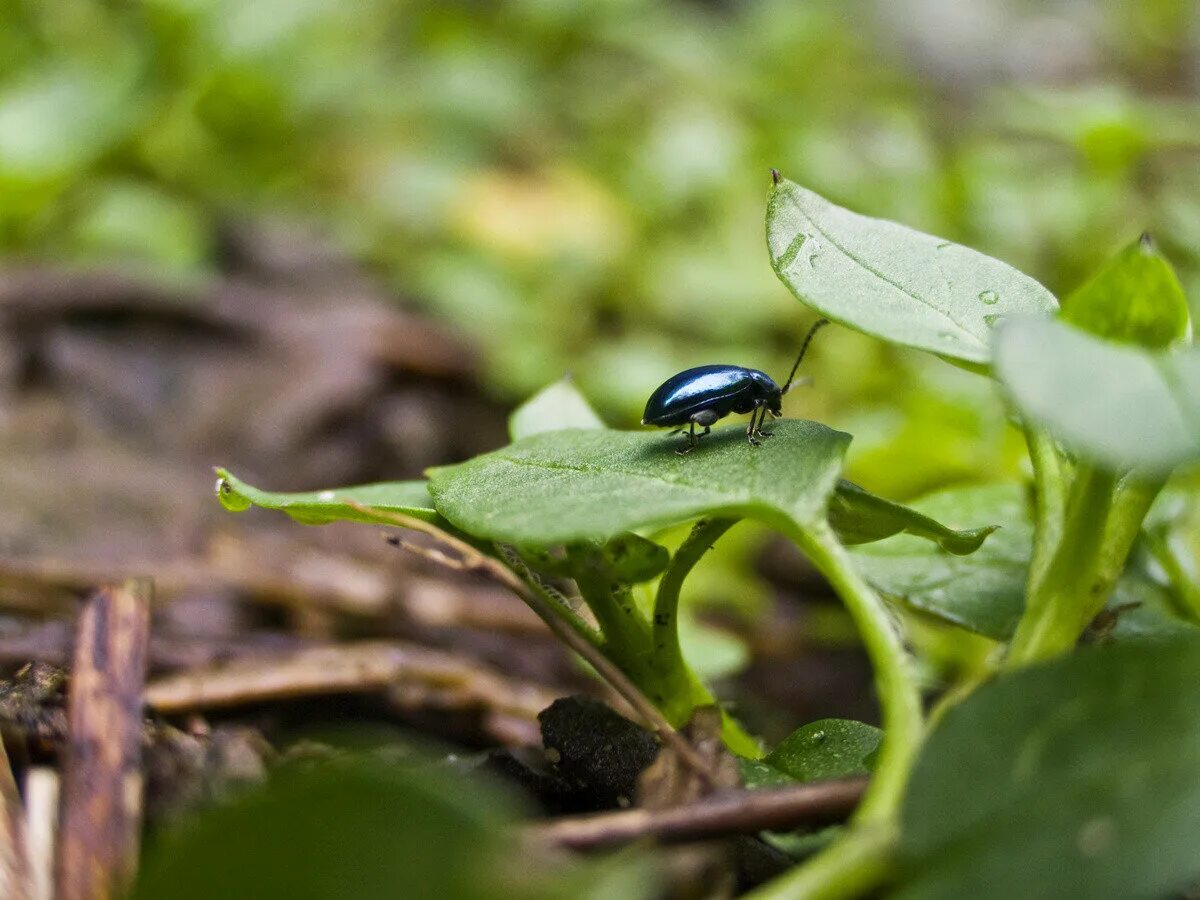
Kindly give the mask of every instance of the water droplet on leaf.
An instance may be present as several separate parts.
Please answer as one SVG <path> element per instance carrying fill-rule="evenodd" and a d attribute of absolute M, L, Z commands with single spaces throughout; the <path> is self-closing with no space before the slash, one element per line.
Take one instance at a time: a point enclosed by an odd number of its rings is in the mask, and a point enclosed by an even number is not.
<path fill-rule="evenodd" d="M 817 731 L 812 735 L 812 739 L 813 743 L 823 743 L 826 739 L 826 733 L 823 731 Z"/>
<path fill-rule="evenodd" d="M 985 290 L 979 294 L 979 298 L 985 305 L 994 305 L 999 302 L 1000 298 L 998 292 L 991 290 Z"/>
<path fill-rule="evenodd" d="M 993 328 L 997 323 L 997 322 L 1003 318 L 1003 314 L 990 314 L 983 317 L 986 325 Z"/>

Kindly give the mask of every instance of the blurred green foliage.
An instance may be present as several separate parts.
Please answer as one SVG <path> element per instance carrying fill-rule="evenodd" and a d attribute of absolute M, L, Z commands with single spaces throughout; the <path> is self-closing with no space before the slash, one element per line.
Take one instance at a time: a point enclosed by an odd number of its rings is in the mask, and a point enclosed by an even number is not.
<path fill-rule="evenodd" d="M 570 369 L 608 415 L 632 424 L 652 386 L 687 364 L 728 361 L 784 371 L 807 321 L 769 268 L 761 231 L 769 166 L 852 208 L 947 236 L 1032 272 L 1061 297 L 1145 228 L 1155 232 L 1193 297 L 1200 296 L 1200 123 L 1186 0 L 1097 4 L 886 2 L 522 0 L 493 4 L 391 0 L 150 0 L 137 4 L 22 0 L 0 6 L 0 247 L 7 255 L 131 264 L 173 277 L 202 275 L 215 264 L 220 221 L 250 210 L 316 225 L 410 299 L 480 338 L 496 396 L 515 401 Z M 830 332 L 812 357 L 816 387 L 790 398 L 792 413 L 817 417 L 857 434 L 850 475 L 891 497 L 1012 467 L 1018 449 L 988 388 L 945 366 L 851 334 Z"/>

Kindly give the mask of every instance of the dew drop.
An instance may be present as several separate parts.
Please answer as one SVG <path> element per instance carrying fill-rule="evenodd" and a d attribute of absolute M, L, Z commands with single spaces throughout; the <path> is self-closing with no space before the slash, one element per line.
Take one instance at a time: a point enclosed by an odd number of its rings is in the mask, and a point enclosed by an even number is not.
<path fill-rule="evenodd" d="M 335 493 L 331 490 L 323 490 L 318 495 L 318 499 L 325 502 L 332 501 L 335 499 Z"/>
<path fill-rule="evenodd" d="M 985 290 L 979 294 L 979 298 L 985 305 L 994 305 L 999 302 L 1000 298 L 998 293 L 993 290 Z"/>
<path fill-rule="evenodd" d="M 989 327 L 993 327 L 1003 318 L 1003 314 L 990 314 L 983 317 L 985 324 Z"/>
<path fill-rule="evenodd" d="M 812 743 L 823 743 L 826 739 L 826 733 L 823 731 L 816 731 L 812 736 Z"/>

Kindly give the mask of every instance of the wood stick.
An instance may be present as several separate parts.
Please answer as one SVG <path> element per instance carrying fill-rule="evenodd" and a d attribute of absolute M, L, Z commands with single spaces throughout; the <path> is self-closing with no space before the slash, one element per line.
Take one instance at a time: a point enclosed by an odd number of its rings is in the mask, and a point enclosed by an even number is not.
<path fill-rule="evenodd" d="M 710 787 L 714 785 L 712 774 L 705 762 L 627 675 L 600 650 L 567 623 L 553 606 L 529 586 L 507 565 L 491 557 L 432 523 L 403 514 L 372 508 L 347 498 L 341 498 L 342 502 L 350 507 L 401 527 L 431 535 L 458 555 L 459 565 L 454 567 L 486 577 L 510 589 L 525 601 L 561 641 L 587 661 L 608 684 L 630 705 L 643 721 Z"/>
<path fill-rule="evenodd" d="M 863 777 L 810 783 L 776 789 L 742 790 L 711 795 L 689 804 L 657 810 L 635 809 L 564 818 L 526 828 L 526 836 L 538 842 L 575 850 L 587 850 L 650 838 L 662 843 L 679 843 L 735 834 L 751 834 L 766 830 L 830 823 L 844 820 L 855 808 L 867 784 Z"/>
<path fill-rule="evenodd" d="M 59 780 L 57 772 L 49 766 L 38 766 L 27 769 L 25 776 L 25 798 L 26 804 L 25 832 L 26 854 L 29 865 L 31 882 L 31 900 L 54 900 L 54 852 L 55 848 L 59 797 Z"/>
<path fill-rule="evenodd" d="M 152 585 L 148 579 L 136 579 L 99 589 L 85 603 L 79 622 L 68 692 L 68 737 L 62 777 L 57 882 L 59 900 L 103 900 L 120 895 L 135 873 L 141 820 L 142 794 L 141 756 L 143 688 L 145 679 Z"/>
<path fill-rule="evenodd" d="M 394 687 L 407 687 L 410 693 L 430 695 L 430 704 L 475 706 L 536 721 L 537 714 L 563 693 L 533 682 L 508 677 L 485 666 L 441 651 L 401 641 L 365 641 L 312 647 L 286 653 L 263 654 L 163 676 L 151 682 L 145 690 L 146 703 L 161 715 L 330 694 L 375 692 Z"/>
<path fill-rule="evenodd" d="M 32 883 L 26 848 L 21 800 L 14 776 L 2 741 L 0 741 L 0 838 L 0 897 L 16 900 L 32 900 Z"/>

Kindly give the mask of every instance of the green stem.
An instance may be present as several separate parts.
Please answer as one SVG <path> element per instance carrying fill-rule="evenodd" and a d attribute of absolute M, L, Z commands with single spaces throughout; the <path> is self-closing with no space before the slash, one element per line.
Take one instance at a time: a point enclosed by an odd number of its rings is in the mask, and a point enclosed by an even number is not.
<path fill-rule="evenodd" d="M 1061 455 L 1054 441 L 1043 431 L 1030 427 L 1025 433 L 1034 476 L 1035 501 L 1034 506 L 1034 535 L 1029 578 L 1031 584 L 1041 580 L 1061 539 L 1065 516 L 1067 492 L 1066 471 L 1067 464 Z"/>
<path fill-rule="evenodd" d="M 656 657 L 664 666 L 673 667 L 685 665 L 679 638 L 678 617 L 679 596 L 683 581 L 716 540 L 738 521 L 730 517 L 699 521 L 675 553 L 668 568 L 661 577 L 655 600 L 652 630 L 653 643 Z"/>
<path fill-rule="evenodd" d="M 875 687 L 881 710 L 884 739 L 869 787 L 855 815 L 855 821 L 861 823 L 891 822 L 895 815 L 913 762 L 923 736 L 923 719 L 920 695 L 907 652 L 889 611 L 881 598 L 857 572 L 848 554 L 825 522 L 814 526 L 789 528 L 790 535 L 831 584 L 842 600 L 856 625 L 873 668 Z"/>
<path fill-rule="evenodd" d="M 883 601 L 856 571 L 848 554 L 825 522 L 805 527 L 789 522 L 783 528 L 837 591 L 855 622 L 874 671 L 875 688 L 881 708 L 884 739 L 871 781 L 846 833 L 824 851 L 755 892 L 754 898 L 844 898 L 858 895 L 883 882 L 892 870 L 899 809 L 906 783 L 922 739 L 924 729 L 919 691 L 902 640 Z"/>
<path fill-rule="evenodd" d="M 877 825 L 857 827 L 838 838 L 817 856 L 788 873 L 745 895 L 745 900 L 839 900 L 866 895 L 887 880 L 892 871 L 891 857 L 896 839 L 895 830 Z"/>
<path fill-rule="evenodd" d="M 1118 485 L 1110 513 L 1102 545 L 1099 575 L 1110 590 L 1124 571 L 1130 550 L 1142 531 L 1142 525 L 1165 482 L 1157 478 L 1147 478 L 1136 473 L 1129 473 Z M 1105 597 L 1109 594 L 1106 588 Z"/>
<path fill-rule="evenodd" d="M 687 717 L 698 706 L 715 703 L 715 698 L 691 670 L 683 656 L 679 635 L 679 597 L 683 581 L 712 545 L 739 520 L 732 517 L 698 521 L 676 552 L 660 580 L 655 600 L 651 632 L 654 651 L 653 660 L 661 678 L 670 683 L 677 683 L 682 678 L 689 683 Z M 764 754 L 759 742 L 748 733 L 737 720 L 722 709 L 722 735 L 728 749 L 742 756 L 758 759 Z"/>
<path fill-rule="evenodd" d="M 1145 533 L 1146 546 L 1153 557 L 1163 569 L 1170 585 L 1172 595 L 1176 601 L 1175 606 L 1180 614 L 1195 624 L 1200 624 L 1200 584 L 1172 540 L 1172 536 L 1168 533 L 1155 529 Z"/>
<path fill-rule="evenodd" d="M 1113 506 L 1116 481 L 1112 473 L 1087 463 L 1078 466 L 1068 501 L 1062 535 L 1042 577 L 1030 580 L 1026 607 L 1010 645 L 1006 665 L 1014 668 L 1064 653 L 1073 647 L 1084 630 L 1105 603 L 1112 585 L 1106 575 L 1112 571 L 1104 558 L 1106 550 L 1106 533 Z M 1123 567 L 1125 557 L 1123 553 L 1119 562 Z"/>
<path fill-rule="evenodd" d="M 601 576 L 577 571 L 575 580 L 585 601 L 595 616 L 607 646 L 621 648 L 640 655 L 648 655 L 650 648 L 650 627 L 644 616 L 638 608 L 627 585 L 620 584 Z"/>

